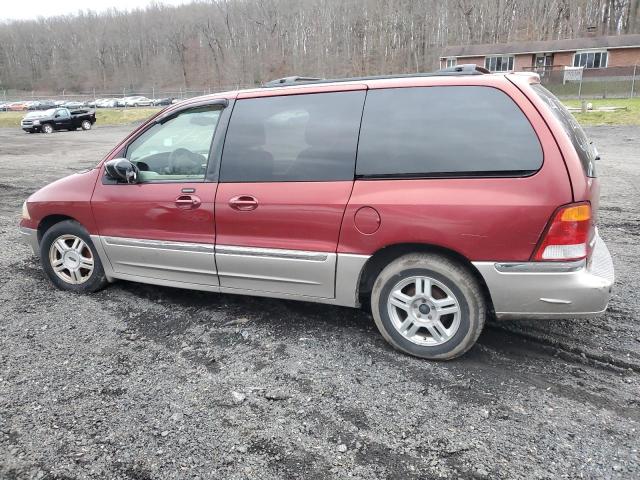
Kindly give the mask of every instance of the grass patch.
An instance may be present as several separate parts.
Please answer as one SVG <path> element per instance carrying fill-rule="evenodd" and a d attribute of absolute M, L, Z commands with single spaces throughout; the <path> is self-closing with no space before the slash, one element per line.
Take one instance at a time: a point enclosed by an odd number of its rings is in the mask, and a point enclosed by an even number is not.
<path fill-rule="evenodd" d="M 594 109 L 603 106 L 625 107 L 628 109 L 611 112 L 588 111 L 587 113 L 576 112 L 574 115 L 581 125 L 599 125 L 603 124 L 610 125 L 640 125 L 640 98 L 635 98 L 631 99 L 601 99 L 587 100 L 587 102 L 592 104 Z M 562 102 L 568 106 L 581 108 L 581 101 L 577 100 L 566 100 Z"/>
<path fill-rule="evenodd" d="M 116 108 L 110 109 L 97 109 L 96 112 L 97 125 L 122 125 L 144 120 L 148 118 L 152 115 L 158 112 L 161 108 L 130 108 L 126 109 Z M 27 112 L 0 112 L 0 127 L 12 127 L 19 128 L 21 119 L 25 116 Z"/>

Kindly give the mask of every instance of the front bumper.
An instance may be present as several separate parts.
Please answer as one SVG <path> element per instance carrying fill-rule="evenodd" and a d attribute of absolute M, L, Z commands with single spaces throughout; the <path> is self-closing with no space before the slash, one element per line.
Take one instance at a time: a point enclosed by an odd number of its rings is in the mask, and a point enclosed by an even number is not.
<path fill-rule="evenodd" d="M 498 319 L 517 318 L 568 318 L 593 316 L 605 311 L 610 298 L 614 279 L 613 263 L 609 252 L 603 240 L 597 235 L 592 255 L 589 261 L 567 262 L 525 262 L 515 263 L 473 262 L 482 275 L 488 287 Z"/>
<path fill-rule="evenodd" d="M 38 230 L 20 226 L 19 231 L 23 242 L 31 247 L 35 255 L 38 256 L 40 255 L 37 231 Z"/>

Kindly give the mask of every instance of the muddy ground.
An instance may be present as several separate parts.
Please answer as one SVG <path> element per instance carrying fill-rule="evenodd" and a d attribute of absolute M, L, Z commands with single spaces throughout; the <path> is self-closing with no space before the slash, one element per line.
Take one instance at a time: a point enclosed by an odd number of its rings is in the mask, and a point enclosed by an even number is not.
<path fill-rule="evenodd" d="M 158 478 L 269 479 L 387 478 L 392 479 L 467 478 L 636 478 L 640 477 L 640 273 L 640 127 L 594 127 L 589 130 L 603 157 L 599 165 L 602 188 L 600 230 L 612 253 L 617 275 L 615 294 L 606 315 L 592 320 L 492 323 L 486 328 L 478 343 L 464 358 L 444 364 L 414 359 L 392 350 L 377 332 L 370 316 L 358 310 L 280 300 L 203 293 L 120 282 L 94 295 L 82 296 L 54 290 L 27 246 L 17 243 L 21 203 L 30 193 L 54 179 L 95 164 L 133 127 L 98 127 L 91 131 L 32 135 L 0 128 L 0 479 L 154 479 Z"/>

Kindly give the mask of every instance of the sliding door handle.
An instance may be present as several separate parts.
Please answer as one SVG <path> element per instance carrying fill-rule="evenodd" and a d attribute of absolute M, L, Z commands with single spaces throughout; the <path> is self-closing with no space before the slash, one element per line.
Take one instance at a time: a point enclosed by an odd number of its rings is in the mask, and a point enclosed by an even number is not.
<path fill-rule="evenodd" d="M 258 201 L 255 197 L 248 195 L 241 195 L 231 198 L 229 202 L 230 207 L 236 210 L 241 211 L 250 211 L 256 209 L 258 206 Z"/>

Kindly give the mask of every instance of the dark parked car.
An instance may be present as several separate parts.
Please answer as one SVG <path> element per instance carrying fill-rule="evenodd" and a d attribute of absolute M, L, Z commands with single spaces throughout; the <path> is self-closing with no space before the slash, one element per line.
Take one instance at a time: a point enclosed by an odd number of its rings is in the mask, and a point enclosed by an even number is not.
<path fill-rule="evenodd" d="M 75 110 L 71 111 L 66 108 L 55 108 L 44 111 L 33 112 L 26 115 L 21 122 L 21 128 L 25 131 L 31 133 L 40 132 L 47 133 L 51 133 L 55 130 L 76 130 L 78 127 L 89 131 L 96 120 L 94 110 Z"/>
<path fill-rule="evenodd" d="M 166 97 L 168 98 L 162 98 L 154 99 L 151 103 L 155 106 L 165 106 L 170 105 L 172 104 L 174 99 L 170 97 Z"/>
<path fill-rule="evenodd" d="M 44 100 L 42 101 L 35 101 L 30 104 L 29 103 L 28 109 L 32 111 L 42 111 L 54 108 L 56 107 L 55 102 L 52 100 Z"/>

